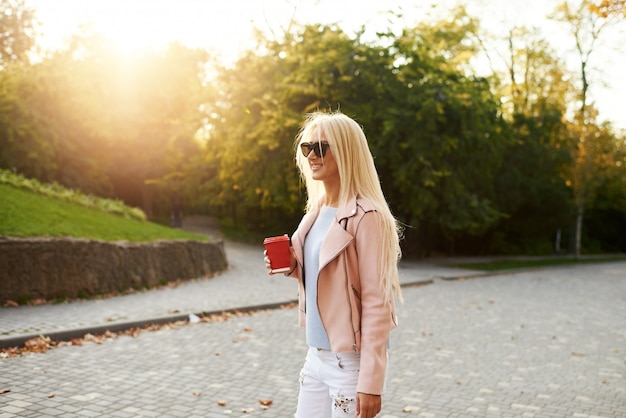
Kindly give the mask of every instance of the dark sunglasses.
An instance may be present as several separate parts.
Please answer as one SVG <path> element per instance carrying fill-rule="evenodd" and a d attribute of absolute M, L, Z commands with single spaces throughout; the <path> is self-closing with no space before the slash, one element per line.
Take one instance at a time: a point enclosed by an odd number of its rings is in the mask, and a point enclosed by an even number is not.
<path fill-rule="evenodd" d="M 330 146 L 328 143 L 323 142 L 319 142 L 311 143 L 305 142 L 300 144 L 301 151 L 305 157 L 308 157 L 312 150 L 318 158 L 324 157 L 327 151 Z"/>

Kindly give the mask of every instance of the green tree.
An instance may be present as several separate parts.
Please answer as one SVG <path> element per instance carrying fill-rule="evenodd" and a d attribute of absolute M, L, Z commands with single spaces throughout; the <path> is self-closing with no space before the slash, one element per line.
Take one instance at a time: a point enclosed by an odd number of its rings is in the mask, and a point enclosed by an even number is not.
<path fill-rule="evenodd" d="M 1 0 L 0 6 L 0 167 L 18 170 L 26 169 L 38 173 L 46 170 L 34 167 L 31 163 L 40 152 L 44 154 L 48 151 L 42 141 L 33 141 L 33 137 L 37 137 L 41 133 L 28 117 L 29 110 L 21 98 L 20 87 L 27 81 L 22 73 L 28 69 L 27 53 L 31 50 L 35 42 L 34 13 L 32 9 L 26 7 L 23 0 Z"/>
<path fill-rule="evenodd" d="M 530 30 L 524 27 L 514 27 L 509 32 L 504 42 L 507 48 L 492 57 L 500 57 L 506 71 L 494 70 L 493 85 L 501 98 L 504 116 L 509 122 L 508 136 L 512 138 L 507 144 L 503 154 L 503 164 L 496 178 L 496 184 L 499 206 L 505 214 L 490 232 L 491 237 L 490 252 L 521 253 L 550 253 L 555 249 L 560 251 L 560 242 L 555 241 L 559 230 L 564 231 L 570 215 L 571 201 L 569 190 L 560 174 L 568 166 L 569 154 L 563 137 L 565 129 L 564 120 L 572 86 L 563 64 L 538 30 Z M 492 68 L 499 68 L 496 62 L 491 61 Z"/>
<path fill-rule="evenodd" d="M 591 161 L 590 157 L 585 158 L 581 156 L 582 162 L 593 165 L 590 171 L 595 175 L 591 178 L 584 179 L 584 184 L 589 184 L 593 187 L 592 204 L 588 204 L 585 209 L 585 228 L 582 234 L 585 239 L 584 250 L 597 252 L 601 251 L 620 252 L 626 251 L 626 190 L 624 186 L 626 182 L 626 145 L 623 133 L 620 137 L 613 134 L 610 124 L 606 123 L 599 126 L 592 126 L 593 133 L 592 144 L 595 161 Z M 576 173 L 584 172 L 581 170 Z"/>
<path fill-rule="evenodd" d="M 142 205 L 145 182 L 150 179 L 163 186 L 158 195 L 163 198 L 155 204 L 166 207 L 185 198 L 172 184 L 184 178 L 189 160 L 198 153 L 199 145 L 196 136 L 206 117 L 202 105 L 207 102 L 205 85 L 207 52 L 174 44 L 162 51 L 131 55 L 121 55 L 103 38 L 87 30 L 74 36 L 65 48 L 49 54 L 36 64 L 19 66 L 14 63 L 0 74 L 0 80 L 7 93 L 0 101 L 6 112 L 0 119 L 0 127 L 6 126 L 3 141 L 6 145 L 0 153 L 0 164 L 45 181 L 53 181 L 91 193 L 106 196 L 116 196 L 135 206 Z"/>
<path fill-rule="evenodd" d="M 37 173 L 36 177 L 45 181 L 56 181 L 69 187 L 78 188 L 85 192 L 94 193 L 105 196 L 111 196 L 112 189 L 106 174 L 106 166 L 109 155 L 102 129 L 102 120 L 106 115 L 101 106 L 101 90 L 103 86 L 97 84 L 86 69 L 88 63 L 83 60 L 77 60 L 71 50 L 57 52 L 47 57 L 43 61 L 21 69 L 17 90 L 25 112 L 25 118 L 33 129 L 29 137 L 23 142 L 30 158 L 18 162 L 18 166 L 28 162 L 23 174 L 30 175 Z"/>
<path fill-rule="evenodd" d="M 24 0 L 0 0 L 0 68 L 4 68 L 8 63 L 20 61 L 21 62 L 27 61 L 27 54 L 33 47 L 35 43 L 35 14 L 34 10 L 26 6 Z"/>
<path fill-rule="evenodd" d="M 574 254 L 580 256 L 582 231 L 585 207 L 590 205 L 594 195 L 597 182 L 597 171 L 604 168 L 594 164 L 601 163 L 607 160 L 603 153 L 609 144 L 597 143 L 606 139 L 607 135 L 597 135 L 596 111 L 592 103 L 589 103 L 589 90 L 591 83 L 589 76 L 589 66 L 591 57 L 601 37 L 610 26 L 623 19 L 624 15 L 624 2 L 620 1 L 601 2 L 599 6 L 590 0 L 580 0 L 576 7 L 565 1 L 559 5 L 552 16 L 556 20 L 562 22 L 569 28 L 574 41 L 579 64 L 580 85 L 578 89 L 577 97 L 579 105 L 574 121 L 570 126 L 570 134 L 578 139 L 571 142 L 571 149 L 573 165 L 566 174 L 573 191 L 576 210 Z"/>
<path fill-rule="evenodd" d="M 466 16 L 464 9 L 457 9 L 454 19 L 429 25 L 423 24 L 402 33 L 393 44 L 395 72 L 401 85 L 394 92 L 393 102 L 403 104 L 389 110 L 384 122 L 384 129 L 379 146 L 388 148 L 382 164 L 393 187 L 392 200 L 401 219 L 418 229 L 411 240 L 412 229 L 407 230 L 408 245 L 418 243 L 426 248 L 413 248 L 409 251 L 422 253 L 439 246 L 436 236 L 442 235 L 446 242 L 445 250 L 454 252 L 460 237 L 481 235 L 502 216 L 496 203 L 494 192 L 494 175 L 501 161 L 501 155 L 506 139 L 503 135 L 504 122 L 499 115 L 499 106 L 486 79 L 466 73 L 470 60 L 479 47 L 476 36 L 477 22 Z"/>
<path fill-rule="evenodd" d="M 201 106 L 207 101 L 204 83 L 206 72 L 205 65 L 209 58 L 205 51 L 192 49 L 173 43 L 166 50 L 135 55 L 122 60 L 114 56 L 105 59 L 106 71 L 97 77 L 107 87 L 103 100 L 108 109 L 107 135 L 110 139 L 112 162 L 108 174 L 112 180 L 116 195 L 135 205 L 141 205 L 146 181 L 164 185 L 161 193 L 165 207 L 176 201 L 183 205 L 184 193 L 176 191 L 177 187 L 168 184 L 186 176 L 187 165 L 192 157 L 198 153 L 200 145 L 196 138 L 197 132 L 202 128 L 205 115 Z"/>
<path fill-rule="evenodd" d="M 237 62 L 233 68 L 222 68 L 216 82 L 219 97 L 211 111 L 209 138 L 206 145 L 207 165 L 217 167 L 213 181 L 208 184 L 207 193 L 211 205 L 229 211 L 229 216 L 240 224 L 244 222 L 255 228 L 282 223 L 299 215 L 302 209 L 304 189 L 301 184 L 293 161 L 293 142 L 300 125 L 303 113 L 326 107 L 341 106 L 352 99 L 341 91 L 350 73 L 356 71 L 349 68 L 354 56 L 354 41 L 338 29 L 315 25 L 301 28 L 279 41 L 260 39 L 259 50 L 264 52 L 250 51 Z"/>
<path fill-rule="evenodd" d="M 569 154 L 565 148 L 559 146 L 559 133 L 563 132 L 562 114 L 558 109 L 547 108 L 538 116 L 516 114 L 508 129 L 508 134 L 515 140 L 508 143 L 503 153 L 503 163 L 496 176 L 496 192 L 498 204 L 504 215 L 489 232 L 490 238 L 489 253 L 524 254 L 549 254 L 562 248 L 560 237 L 565 235 L 571 212 L 571 194 L 560 174 L 569 161 Z"/>
<path fill-rule="evenodd" d="M 455 239 L 463 234 L 479 235 L 497 220 L 500 214 L 494 203 L 493 174 L 499 163 L 503 139 L 497 103 L 485 79 L 465 76 L 462 66 L 466 61 L 450 62 L 450 51 L 458 51 L 465 39 L 461 34 L 467 32 L 466 19 L 459 19 L 461 35 L 451 36 L 449 26 L 425 27 L 406 32 L 397 40 L 393 34 L 382 34 L 377 44 L 362 42 L 358 33 L 353 39 L 338 28 L 319 25 L 299 27 L 282 40 L 265 42 L 254 52 L 250 51 L 231 69 L 224 69 L 216 84 L 221 94 L 213 109 L 205 164 L 216 173 L 207 189 L 213 205 L 229 209 L 231 218 L 260 225 L 259 218 L 251 215 L 261 209 L 297 218 L 301 209 L 303 188 L 299 184 L 293 161 L 293 141 L 303 113 L 319 109 L 340 109 L 358 120 L 364 127 L 379 170 L 384 191 L 400 221 L 424 230 L 430 224 L 436 234 L 444 234 L 449 248 L 453 248 Z M 407 251 L 414 252 L 422 251 L 415 245 L 420 239 L 411 227 L 407 232 Z M 274 223 L 284 223 L 286 218 L 282 215 Z"/>
<path fill-rule="evenodd" d="M 0 72 L 0 88 L 2 92 L 0 96 L 0 167 L 19 172 L 30 177 L 34 177 L 47 181 L 54 179 L 55 166 L 51 162 L 53 158 L 53 148 L 45 139 L 45 132 L 33 116 L 33 110 L 29 105 L 27 96 L 28 91 L 37 89 L 37 81 L 29 78 L 33 70 L 25 66 L 9 64 Z"/>

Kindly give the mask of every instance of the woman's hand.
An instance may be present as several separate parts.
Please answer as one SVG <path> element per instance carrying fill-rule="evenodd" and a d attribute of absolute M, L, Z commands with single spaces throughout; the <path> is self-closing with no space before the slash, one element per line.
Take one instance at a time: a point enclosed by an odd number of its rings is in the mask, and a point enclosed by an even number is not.
<path fill-rule="evenodd" d="M 381 395 L 375 395 L 362 393 L 358 392 L 357 395 L 356 402 L 357 416 L 360 418 L 373 418 L 381 411 L 382 407 L 382 399 Z"/>
<path fill-rule="evenodd" d="M 267 252 L 265 249 L 264 253 L 264 257 L 265 265 L 268 270 L 268 274 L 271 275 L 275 274 L 271 271 L 271 265 L 270 260 L 267 254 Z"/>
<path fill-rule="evenodd" d="M 296 267 L 297 263 L 294 250 L 293 247 L 290 247 L 290 265 L 291 273 Z M 266 250 L 264 250 L 264 259 L 265 265 L 268 270 L 268 275 L 272 275 L 276 273 L 272 272 L 271 263 Z"/>

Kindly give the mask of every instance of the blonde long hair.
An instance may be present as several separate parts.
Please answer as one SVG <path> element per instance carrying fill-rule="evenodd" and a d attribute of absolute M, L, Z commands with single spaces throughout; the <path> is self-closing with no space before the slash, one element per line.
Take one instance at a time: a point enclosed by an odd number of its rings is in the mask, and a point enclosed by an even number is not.
<path fill-rule="evenodd" d="M 307 191 L 307 213 L 315 208 L 325 193 L 323 182 L 313 180 L 312 173 L 306 157 L 298 150 L 301 142 L 315 142 L 323 138 L 329 145 L 337 164 L 340 180 L 339 205 L 344 206 L 352 195 L 358 195 L 371 201 L 380 217 L 382 240 L 379 264 L 381 281 L 388 303 L 393 299 L 394 290 L 399 301 L 403 301 L 399 282 L 397 264 L 401 256 L 399 241 L 402 235 L 402 230 L 392 213 L 383 194 L 375 164 L 364 133 L 360 125 L 351 118 L 339 112 L 328 113 L 316 112 L 307 115 L 300 131 L 296 138 L 296 162 Z"/>

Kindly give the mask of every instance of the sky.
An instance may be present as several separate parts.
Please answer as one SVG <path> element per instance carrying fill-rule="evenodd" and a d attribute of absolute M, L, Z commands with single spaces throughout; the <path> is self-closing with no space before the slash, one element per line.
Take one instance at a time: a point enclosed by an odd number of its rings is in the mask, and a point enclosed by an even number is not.
<path fill-rule="evenodd" d="M 207 48 L 228 62 L 236 60 L 240 52 L 254 46 L 253 27 L 259 28 L 267 33 L 280 33 L 292 20 L 302 23 L 336 23 L 348 32 L 364 27 L 371 33 L 390 28 L 388 10 L 401 11 L 403 16 L 398 24 L 407 27 L 419 22 L 442 18 L 458 0 L 179 0 L 25 0 L 26 4 L 36 10 L 41 26 L 40 44 L 47 48 L 60 48 L 70 35 L 77 32 L 81 24 L 87 23 L 109 38 L 123 50 L 162 47 L 175 40 L 192 47 Z M 571 67 L 575 66 L 572 38 L 567 35 L 565 28 L 545 18 L 561 0 L 463 0 L 469 13 L 480 18 L 483 25 L 492 33 L 502 35 L 516 25 L 537 26 Z M 610 120 L 617 129 L 626 129 L 626 78 L 622 74 L 626 70 L 625 29 L 612 33 L 603 40 L 622 36 L 621 50 L 602 48 L 592 58 L 592 87 L 590 94 L 600 111 L 600 120 Z"/>

